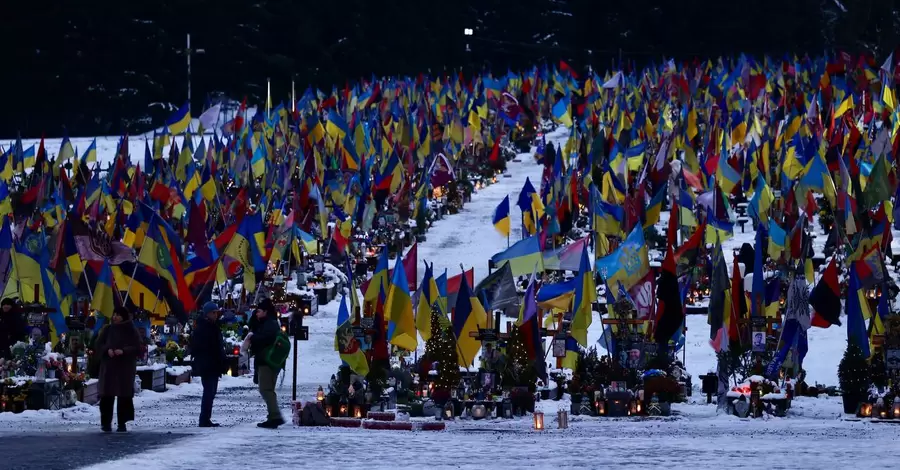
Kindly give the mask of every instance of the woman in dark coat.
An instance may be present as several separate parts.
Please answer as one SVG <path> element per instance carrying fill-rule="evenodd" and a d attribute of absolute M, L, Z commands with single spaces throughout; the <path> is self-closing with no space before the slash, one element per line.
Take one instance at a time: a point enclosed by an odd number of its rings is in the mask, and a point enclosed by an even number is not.
<path fill-rule="evenodd" d="M 112 420 L 114 402 L 118 399 L 117 411 L 118 421 L 117 432 L 126 432 L 126 422 L 134 420 L 134 410 L 133 401 L 137 359 L 142 345 L 140 334 L 132 322 L 130 313 L 123 307 L 118 307 L 113 311 L 112 324 L 101 329 L 95 348 L 100 357 L 99 389 L 101 418 L 101 427 L 104 432 L 110 432 Z"/>

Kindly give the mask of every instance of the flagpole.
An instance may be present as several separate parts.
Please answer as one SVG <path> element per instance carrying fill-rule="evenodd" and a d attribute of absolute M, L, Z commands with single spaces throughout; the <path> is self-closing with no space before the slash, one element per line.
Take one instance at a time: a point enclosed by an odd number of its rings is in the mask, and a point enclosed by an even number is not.
<path fill-rule="evenodd" d="M 142 243 L 141 247 L 138 252 L 138 255 L 135 261 L 135 265 L 126 290 L 126 297 L 128 297 L 130 293 L 130 289 L 134 280 L 134 275 L 135 277 L 137 271 L 140 264 L 140 258 L 146 244 L 147 243 Z M 151 220 L 152 223 L 152 217 Z M 149 226 L 148 229 L 149 231 Z M 146 238 L 146 233 L 145 236 Z"/>

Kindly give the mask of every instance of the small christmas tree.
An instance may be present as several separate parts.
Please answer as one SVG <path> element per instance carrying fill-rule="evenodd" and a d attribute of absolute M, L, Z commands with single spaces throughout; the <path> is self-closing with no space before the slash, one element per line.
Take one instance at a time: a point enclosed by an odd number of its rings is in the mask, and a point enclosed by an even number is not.
<path fill-rule="evenodd" d="M 450 391 L 458 386 L 460 377 L 457 356 L 457 348 L 456 339 L 445 319 L 443 319 L 438 304 L 432 305 L 431 337 L 426 342 L 426 357 L 429 362 L 438 364 L 434 367 L 438 374 L 433 379 L 436 390 Z"/>
<path fill-rule="evenodd" d="M 838 368 L 838 376 L 841 389 L 845 395 L 856 395 L 858 396 L 866 394 L 871 384 L 869 366 L 860 348 L 852 342 L 848 342 L 847 348 Z"/>
<path fill-rule="evenodd" d="M 514 385 L 512 386 L 527 387 L 532 392 L 536 389 L 536 385 L 537 376 L 534 365 L 534 361 L 530 359 L 525 341 L 527 340 L 519 327 L 514 327 L 512 331 L 507 353 L 509 359 L 507 363 L 507 373 L 509 376 L 509 381 L 503 381 Z"/>

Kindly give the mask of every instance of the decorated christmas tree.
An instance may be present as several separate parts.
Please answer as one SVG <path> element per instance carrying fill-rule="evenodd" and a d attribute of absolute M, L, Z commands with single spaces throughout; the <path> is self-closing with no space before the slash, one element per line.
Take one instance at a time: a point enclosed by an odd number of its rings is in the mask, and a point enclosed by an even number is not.
<path fill-rule="evenodd" d="M 508 384 L 513 386 L 524 387 L 528 387 L 530 392 L 535 390 L 536 386 L 537 375 L 534 366 L 534 362 L 529 357 L 525 340 L 525 336 L 518 327 L 514 327 L 511 333 L 507 353 L 509 359 L 507 362 L 507 370 L 504 379 L 504 385 Z"/>
<path fill-rule="evenodd" d="M 862 395 L 867 393 L 871 382 L 870 377 L 869 365 L 860 348 L 852 342 L 848 342 L 847 348 L 838 368 L 838 375 L 840 387 L 844 394 L 855 395 Z"/>
<path fill-rule="evenodd" d="M 445 319 L 443 317 L 436 303 L 432 308 L 431 337 L 426 343 L 426 350 L 425 354 L 428 361 L 435 364 L 433 370 L 437 370 L 437 375 L 433 377 L 435 389 L 449 391 L 454 389 L 458 386 L 460 377 L 457 359 L 457 348 L 456 339 Z"/>

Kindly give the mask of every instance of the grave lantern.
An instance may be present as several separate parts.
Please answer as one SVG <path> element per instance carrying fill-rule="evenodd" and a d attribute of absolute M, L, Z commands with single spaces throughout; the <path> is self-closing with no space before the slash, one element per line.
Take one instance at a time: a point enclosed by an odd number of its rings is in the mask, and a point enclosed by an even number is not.
<path fill-rule="evenodd" d="M 894 419 L 900 419 L 900 399 L 896 398 L 894 399 L 892 413 Z"/>
<path fill-rule="evenodd" d="M 563 411 L 562 409 L 558 411 L 558 425 L 559 429 L 567 429 L 568 427 L 568 414 L 564 409 Z"/>
<path fill-rule="evenodd" d="M 534 429 L 539 431 L 544 429 L 544 414 L 541 412 L 535 412 L 533 415 L 534 425 Z"/>
<path fill-rule="evenodd" d="M 471 413 L 473 418 L 477 420 L 485 418 L 486 413 L 486 409 L 484 405 L 480 404 L 472 405 Z"/>
<path fill-rule="evenodd" d="M 443 409 L 443 419 L 448 420 L 452 420 L 454 417 L 454 406 L 452 401 L 448 401 L 445 405 Z"/>
<path fill-rule="evenodd" d="M 362 417 L 362 405 L 357 405 L 356 407 L 355 405 L 354 417 L 358 419 L 361 419 Z"/>
<path fill-rule="evenodd" d="M 324 390 L 323 390 L 322 386 L 319 386 L 317 391 L 316 398 L 319 403 L 323 402 L 325 398 Z"/>
<path fill-rule="evenodd" d="M 599 400 L 595 402 L 595 407 L 596 411 L 599 416 L 605 416 L 606 412 L 605 400 Z"/>
<path fill-rule="evenodd" d="M 858 416 L 861 417 L 870 417 L 872 416 L 873 406 L 871 403 L 864 403 L 860 405 Z"/>

